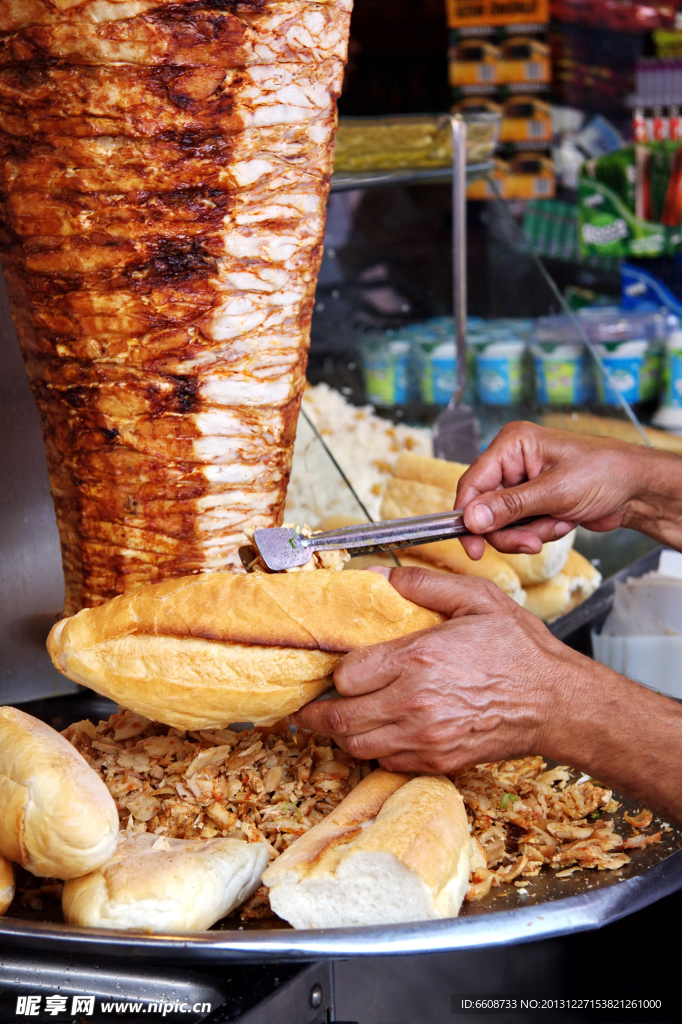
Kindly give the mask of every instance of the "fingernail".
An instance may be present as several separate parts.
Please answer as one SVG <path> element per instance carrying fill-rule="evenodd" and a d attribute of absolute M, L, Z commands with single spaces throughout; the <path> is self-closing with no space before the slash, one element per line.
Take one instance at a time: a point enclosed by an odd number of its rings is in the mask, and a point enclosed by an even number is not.
<path fill-rule="evenodd" d="M 473 518 L 477 526 L 482 530 L 487 529 L 494 523 L 494 515 L 490 507 L 484 504 L 478 504 L 473 507 L 472 512 Z"/>
<path fill-rule="evenodd" d="M 392 569 L 384 566 L 375 565 L 377 566 L 370 566 L 366 568 L 366 571 L 371 571 L 383 575 L 386 579 L 390 579 Z"/>
<path fill-rule="evenodd" d="M 523 545 L 518 547 L 517 552 L 525 554 L 532 555 L 536 553 L 531 547 Z"/>
<path fill-rule="evenodd" d="M 561 538 L 565 536 L 573 530 L 573 524 L 566 522 L 557 522 L 554 527 L 554 534 L 557 539 Z"/>

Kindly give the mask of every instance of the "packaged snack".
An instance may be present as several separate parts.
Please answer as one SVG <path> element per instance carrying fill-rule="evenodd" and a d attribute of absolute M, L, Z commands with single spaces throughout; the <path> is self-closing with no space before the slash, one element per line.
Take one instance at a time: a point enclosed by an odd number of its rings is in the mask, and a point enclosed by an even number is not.
<path fill-rule="evenodd" d="M 508 99 L 503 106 L 499 139 L 500 143 L 531 143 L 536 145 L 540 143 L 551 143 L 552 137 L 552 125 L 550 105 L 532 96 L 519 95 Z"/>
<path fill-rule="evenodd" d="M 460 88 L 484 86 L 495 86 L 499 84 L 500 53 L 499 48 L 485 39 L 467 39 L 459 41 L 450 51 L 449 66 L 449 82 L 452 87 Z"/>
<path fill-rule="evenodd" d="M 500 83 L 512 85 L 548 84 L 551 79 L 551 62 L 550 49 L 547 43 L 532 37 L 521 36 L 508 39 L 502 44 L 499 62 L 498 79 Z"/>

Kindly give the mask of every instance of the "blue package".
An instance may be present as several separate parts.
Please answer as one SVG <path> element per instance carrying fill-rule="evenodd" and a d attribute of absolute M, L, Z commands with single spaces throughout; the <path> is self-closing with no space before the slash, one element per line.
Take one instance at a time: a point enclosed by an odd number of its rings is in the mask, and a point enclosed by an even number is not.
<path fill-rule="evenodd" d="M 625 262 L 621 264 L 621 288 L 622 292 L 621 305 L 624 310 L 635 310 L 643 312 L 660 312 L 662 306 L 678 316 L 682 316 L 682 304 L 662 281 L 649 272 Z"/>

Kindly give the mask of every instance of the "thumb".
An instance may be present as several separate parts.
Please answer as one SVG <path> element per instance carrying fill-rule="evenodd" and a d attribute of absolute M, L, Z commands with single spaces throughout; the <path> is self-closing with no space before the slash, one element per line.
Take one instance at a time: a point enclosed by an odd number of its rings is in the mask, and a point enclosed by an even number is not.
<path fill-rule="evenodd" d="M 443 614 L 450 618 L 485 613 L 499 607 L 500 601 L 512 601 L 491 582 L 477 577 L 435 571 L 414 567 L 404 567 L 383 571 L 389 581 L 401 596 L 420 606 Z"/>
<path fill-rule="evenodd" d="M 565 517 L 565 511 L 560 508 L 561 503 L 556 486 L 556 480 L 552 481 L 550 473 L 544 473 L 531 480 L 516 486 L 483 493 L 470 501 L 464 512 L 464 523 L 472 533 L 479 534 L 492 532 L 524 518 L 534 516 L 542 516 Z"/>

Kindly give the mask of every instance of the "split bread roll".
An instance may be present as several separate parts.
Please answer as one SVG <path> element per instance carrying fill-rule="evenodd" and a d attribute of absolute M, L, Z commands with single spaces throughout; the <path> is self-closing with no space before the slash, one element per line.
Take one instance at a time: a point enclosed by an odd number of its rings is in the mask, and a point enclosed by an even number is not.
<path fill-rule="evenodd" d="M 37 876 L 71 879 L 97 868 L 111 857 L 115 849 L 119 823 L 116 805 L 105 784 L 67 740 L 46 724 L 13 707 L 1 707 L 0 712 L 0 855 L 20 864 Z"/>
<path fill-rule="evenodd" d="M 443 776 L 421 776 L 412 779 L 407 775 L 377 770 L 364 779 L 332 813 L 295 842 L 264 872 L 263 881 L 269 888 L 270 903 L 274 911 L 296 928 L 313 928 L 384 924 L 453 917 L 458 913 L 470 878 L 470 844 L 467 819 L 462 798 L 453 783 Z"/>
<path fill-rule="evenodd" d="M 520 604 L 524 604 L 525 596 L 519 577 L 515 571 L 496 550 L 486 543 L 483 557 L 477 561 L 470 559 L 458 538 L 413 546 L 397 553 L 401 564 L 408 564 L 406 558 L 414 558 L 430 566 L 454 573 L 464 574 L 489 579 Z M 454 506 L 454 494 L 417 481 L 392 478 L 388 483 L 381 508 L 382 519 L 400 518 L 452 510 Z M 427 460 L 433 462 L 444 460 Z"/>
<path fill-rule="evenodd" d="M 528 588 L 526 608 L 546 622 L 551 622 L 581 604 L 598 588 L 602 580 L 601 574 L 590 562 L 575 550 L 571 550 L 562 571 L 552 579 Z"/>
<path fill-rule="evenodd" d="M 264 844 L 225 838 L 191 840 L 169 839 L 149 832 L 123 838 L 111 859 L 97 870 L 65 884 L 63 895 L 63 910 L 67 923 L 86 927 L 141 931 L 160 934 L 206 930 L 250 896 L 260 883 L 261 875 L 268 861 L 268 852 Z"/>
<path fill-rule="evenodd" d="M 70 679 L 87 686 L 145 717 L 181 729 L 221 728 L 240 721 L 267 726 L 296 711 L 330 687 L 333 670 L 344 653 L 366 645 L 397 638 L 444 621 L 444 616 L 406 601 L 379 573 L 318 571 L 306 573 L 280 574 L 217 574 L 183 577 L 129 593 L 57 623 L 48 637 L 48 650 L 56 667 Z"/>
<path fill-rule="evenodd" d="M 4 914 L 11 904 L 14 898 L 15 890 L 14 870 L 11 862 L 0 855 L 0 915 Z"/>
<path fill-rule="evenodd" d="M 498 552 L 503 559 L 514 569 L 524 587 L 535 585 L 550 580 L 563 570 L 575 540 L 575 530 L 555 541 L 544 543 L 540 552 L 532 555 L 519 553 L 514 554 Z"/>

